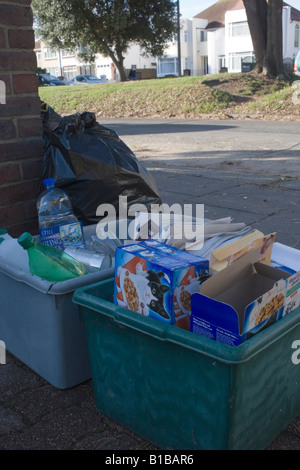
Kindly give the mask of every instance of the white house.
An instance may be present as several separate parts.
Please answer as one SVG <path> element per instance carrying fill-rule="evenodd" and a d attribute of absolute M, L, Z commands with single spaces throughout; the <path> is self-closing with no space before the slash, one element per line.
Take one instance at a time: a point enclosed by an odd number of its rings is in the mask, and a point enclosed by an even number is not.
<path fill-rule="evenodd" d="M 201 75 L 207 72 L 207 32 L 205 28 L 207 24 L 206 20 L 195 18 L 181 18 L 180 23 L 180 38 L 181 74 L 186 73 L 196 75 Z M 179 48 L 178 47 L 178 37 L 174 36 L 173 42 L 166 48 L 163 57 L 157 58 L 157 77 L 162 77 L 168 75 L 178 75 L 179 70 L 178 65 Z"/>
<path fill-rule="evenodd" d="M 133 67 L 145 76 L 142 78 L 154 78 L 156 75 L 156 58 L 150 56 L 146 56 L 141 53 L 140 47 L 136 44 L 132 44 L 127 53 L 125 57 L 124 64 L 124 68 L 129 71 Z M 108 80 L 118 80 L 118 72 L 115 66 L 112 61 L 109 57 L 105 57 L 98 53 L 95 60 L 95 75 L 99 77 L 105 74 Z"/>
<path fill-rule="evenodd" d="M 180 36 L 181 50 L 181 74 L 202 75 L 207 73 L 214 74 L 226 69 L 230 72 L 242 72 L 242 60 L 249 64 L 255 61 L 254 52 L 243 1 L 239 0 L 221 0 L 192 18 L 188 19 L 181 19 L 181 32 Z M 292 63 L 299 49 L 300 11 L 284 2 L 283 13 L 283 57 L 284 61 Z M 158 76 L 163 76 L 171 73 L 178 76 L 178 68 L 177 63 L 178 53 L 177 40 L 167 48 L 163 57 L 158 59 Z"/>
<path fill-rule="evenodd" d="M 138 70 L 141 78 L 163 77 L 167 75 L 179 75 L 179 56 L 180 58 L 180 75 L 195 75 L 214 74 L 226 70 L 230 72 L 239 72 L 246 70 L 247 64 L 255 61 L 253 46 L 249 30 L 245 8 L 242 0 L 220 0 L 192 18 L 180 18 L 180 36 L 175 35 L 172 42 L 166 48 L 163 56 L 158 58 L 143 55 L 138 45 L 132 45 L 125 57 L 125 69 L 130 70 L 133 66 Z M 76 74 L 91 73 L 97 76 L 106 75 L 108 80 L 118 80 L 117 70 L 110 58 L 98 54 L 94 64 L 85 64 L 80 62 L 76 54 L 66 51 L 50 51 L 42 41 L 38 41 L 35 48 L 39 67 L 46 68 L 49 73 L 58 76 L 62 75 L 67 78 L 73 78 Z M 293 61 L 300 47 L 300 11 L 284 2 L 283 13 L 283 61 L 289 63 L 291 71 Z"/>
<path fill-rule="evenodd" d="M 227 67 L 229 72 L 240 72 L 242 65 L 242 59 L 250 58 L 254 60 L 254 55 L 253 46 L 247 21 L 245 8 L 241 10 L 235 10 L 226 12 L 225 17 L 225 27 L 222 31 L 225 45 L 224 51 L 225 59 L 225 67 Z"/>
<path fill-rule="evenodd" d="M 201 56 L 200 62 L 207 61 L 207 73 L 216 73 L 225 68 L 230 72 L 240 72 L 242 69 L 242 59 L 254 59 L 254 52 L 243 1 L 241 0 L 221 0 L 197 15 L 191 20 L 201 19 L 206 22 L 205 29 L 207 33 L 207 56 Z M 283 13 L 283 57 L 284 61 L 293 61 L 300 47 L 299 42 L 300 16 L 300 11 L 284 2 Z M 197 71 L 197 65 L 194 70 Z"/>

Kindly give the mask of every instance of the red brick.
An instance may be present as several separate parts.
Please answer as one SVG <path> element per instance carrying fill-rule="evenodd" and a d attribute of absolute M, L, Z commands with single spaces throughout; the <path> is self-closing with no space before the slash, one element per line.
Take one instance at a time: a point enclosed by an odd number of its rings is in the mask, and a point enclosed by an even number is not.
<path fill-rule="evenodd" d="M 22 223 L 11 225 L 12 226 L 9 225 L 6 227 L 8 231 L 11 236 L 16 237 L 20 236 L 23 232 L 28 232 L 32 234 L 34 237 L 34 235 L 38 235 L 38 222 L 36 217 L 34 220 L 25 220 L 27 221 Z"/>
<path fill-rule="evenodd" d="M 26 204 L 26 208 L 27 218 L 30 220 L 36 219 L 38 215 L 37 210 L 37 198 L 33 199 L 35 200 L 27 201 Z"/>
<path fill-rule="evenodd" d="M 0 164 L 0 184 L 5 184 L 19 181 L 21 179 L 21 175 L 20 164 L 18 163 L 2 163 L 4 164 Z"/>
<path fill-rule="evenodd" d="M 37 95 L 36 97 L 32 96 L 20 96 L 18 97 L 14 96 L 10 96 L 6 98 L 6 104 L 1 106 L 0 107 L 0 117 L 6 117 L 29 116 L 36 116 L 40 114 L 41 104 L 40 99 Z"/>
<path fill-rule="evenodd" d="M 36 56 L 34 51 L 0 51 L 0 71 L 5 72 L 21 71 L 24 72 L 35 72 L 37 65 Z"/>
<path fill-rule="evenodd" d="M 25 204 L 23 203 L 20 203 L 12 205 L 0 208 L 0 215 L 1 227 L 3 227 L 7 228 L 7 226 L 25 221 L 27 217 L 27 213 Z"/>
<path fill-rule="evenodd" d="M 30 6 L 24 6 L 5 4 L 1 4 L 1 24 L 3 25 L 16 26 L 20 26 L 24 27 L 28 26 L 32 26 L 33 22 L 33 15 Z"/>
<path fill-rule="evenodd" d="M 23 179 L 28 179 L 37 178 L 40 176 L 42 168 L 42 161 L 41 159 L 33 160 L 28 160 L 28 159 L 21 162 L 22 173 Z"/>
<path fill-rule="evenodd" d="M 26 220 L 25 224 L 25 228 L 20 226 L 18 229 L 20 234 L 25 231 L 27 231 L 33 234 L 34 235 L 38 234 L 39 230 L 38 225 L 38 217 L 36 204 L 37 198 L 35 195 L 34 199 L 26 201 L 24 205 L 25 206 Z"/>
<path fill-rule="evenodd" d="M 18 128 L 19 136 L 22 137 L 37 136 L 41 136 L 43 133 L 43 127 L 41 118 L 19 118 L 18 121 Z"/>
<path fill-rule="evenodd" d="M 0 122 L 0 140 L 8 140 L 16 137 L 16 130 L 15 125 L 13 119 L 1 119 Z"/>
<path fill-rule="evenodd" d="M 37 195 L 38 185 L 38 181 L 31 180 L 27 182 L 22 181 L 18 183 L 0 186 L 0 206 L 6 206 L 11 204 L 15 204 L 19 202 L 25 201 L 29 201 L 31 199 L 36 199 Z"/>
<path fill-rule="evenodd" d="M 0 49 L 3 49 L 7 47 L 6 38 L 5 29 L 2 27 L 0 27 Z"/>
<path fill-rule="evenodd" d="M 25 49 L 34 49 L 35 44 L 34 33 L 32 29 L 28 30 L 15 29 L 12 29 L 8 30 L 8 38 L 9 46 L 10 48 Z"/>
<path fill-rule="evenodd" d="M 28 159 L 33 158 L 33 159 L 38 158 L 44 159 L 43 158 L 45 148 L 45 144 L 42 137 L 35 138 L 30 138 L 12 142 L 5 143 L 0 141 L 0 162 L 9 161 L 13 161 L 28 158 Z"/>
<path fill-rule="evenodd" d="M 8 74 L 6 75 L 0 75 L 0 80 L 4 82 L 6 87 L 6 95 L 12 94 L 11 93 L 11 84 L 10 75 Z"/>
<path fill-rule="evenodd" d="M 34 92 L 38 93 L 38 82 L 37 75 L 32 73 L 28 74 L 24 74 L 20 73 L 22 74 L 17 74 L 13 75 L 13 84 L 14 92 L 17 93 L 30 93 Z"/>

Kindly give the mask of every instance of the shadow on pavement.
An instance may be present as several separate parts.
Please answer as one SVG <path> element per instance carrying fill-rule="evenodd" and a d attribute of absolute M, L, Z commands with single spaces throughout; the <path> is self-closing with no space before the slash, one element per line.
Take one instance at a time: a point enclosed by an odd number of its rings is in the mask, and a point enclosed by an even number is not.
<path fill-rule="evenodd" d="M 148 124 L 138 124 L 132 125 L 132 122 L 128 123 L 119 123 L 103 124 L 106 127 L 108 127 L 114 130 L 120 135 L 132 135 L 159 134 L 172 133 L 177 134 L 177 133 L 209 131 L 216 131 L 234 128 L 237 126 L 227 125 L 199 124 L 198 123 L 182 124 L 178 123 L 177 125 L 173 120 L 171 123 L 154 123 L 152 122 Z M 99 123 L 102 124 L 99 118 Z"/>

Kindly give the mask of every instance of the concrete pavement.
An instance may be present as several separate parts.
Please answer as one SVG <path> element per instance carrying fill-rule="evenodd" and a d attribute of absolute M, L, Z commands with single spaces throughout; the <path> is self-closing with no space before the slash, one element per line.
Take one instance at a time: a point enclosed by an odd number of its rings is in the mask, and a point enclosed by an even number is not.
<path fill-rule="evenodd" d="M 99 122 L 117 131 L 121 137 L 153 175 L 159 187 L 163 201 L 170 204 L 179 202 L 183 203 L 204 204 L 206 217 L 213 219 L 230 215 L 236 222 L 244 222 L 266 233 L 277 231 L 278 239 L 283 243 L 300 249 L 299 220 L 300 141 L 299 122 L 262 121 L 169 120 L 122 120 L 106 119 Z"/>
<path fill-rule="evenodd" d="M 134 120 L 123 120 L 101 119 L 100 123 L 114 129 L 154 176 L 160 190 L 162 200 L 168 204 L 181 203 L 204 204 L 206 217 L 212 219 L 231 215 L 234 222 L 244 222 L 266 233 L 277 231 L 277 241 L 300 249 L 300 192 L 299 181 L 300 135 L 298 131 L 299 123 L 287 122 L 228 121 Z M 8 353 L 6 365 L 0 365 L 0 450 L 89 450 L 94 449 L 107 451 L 156 450 L 155 446 L 99 413 L 95 407 L 91 380 L 67 390 L 56 389 L 18 360 Z M 267 450 L 300 450 L 300 415 L 268 446 Z"/>

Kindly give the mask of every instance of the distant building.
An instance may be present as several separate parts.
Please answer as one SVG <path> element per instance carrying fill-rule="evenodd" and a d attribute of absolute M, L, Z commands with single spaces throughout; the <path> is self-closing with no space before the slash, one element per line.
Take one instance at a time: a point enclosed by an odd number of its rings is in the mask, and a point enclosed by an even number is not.
<path fill-rule="evenodd" d="M 247 70 L 255 60 L 254 51 L 247 20 L 244 4 L 242 0 L 220 0 L 192 18 L 181 18 L 180 42 L 181 46 L 181 74 L 199 75 L 219 73 L 226 70 L 230 72 L 241 72 L 243 67 Z M 299 49 L 300 11 L 284 2 L 283 13 L 283 58 L 287 68 L 292 69 L 292 64 Z M 158 59 L 158 77 L 168 74 L 178 75 L 178 47 L 176 38 L 166 49 L 164 56 Z"/>
<path fill-rule="evenodd" d="M 35 42 L 35 51 L 37 59 L 37 66 L 45 70 L 50 74 L 59 77 L 63 77 L 67 80 L 74 78 L 76 75 L 85 74 L 95 75 L 99 78 L 104 75 L 109 80 L 118 80 L 118 72 L 116 67 L 111 59 L 98 53 L 93 63 L 86 63 L 80 60 L 76 51 L 58 50 L 53 50 L 41 39 Z M 152 78 L 156 77 L 156 58 L 142 56 L 140 49 L 137 45 L 132 45 L 125 59 L 125 69 L 129 72 L 131 68 L 137 69 L 138 78 Z"/>
<path fill-rule="evenodd" d="M 249 71 L 255 61 L 254 50 L 249 30 L 245 8 L 242 0 L 220 0 L 192 18 L 180 18 L 180 41 L 181 75 L 196 75 L 215 74 L 223 71 L 234 72 Z M 105 75 L 108 80 L 118 80 L 118 72 L 111 59 L 98 54 L 93 64 L 82 63 L 74 52 L 68 51 L 53 51 L 41 40 L 36 42 L 35 50 L 37 57 L 38 66 L 46 69 L 48 73 L 69 79 L 79 74 L 92 74 L 98 77 Z M 164 77 L 168 75 L 178 75 L 178 38 L 176 34 L 173 39 L 166 48 L 163 56 L 158 58 L 142 55 L 139 46 L 134 44 L 130 47 L 125 57 L 125 67 L 129 74 L 130 68 L 135 68 L 137 72 L 137 79 L 144 78 Z M 283 57 L 286 69 L 293 71 L 293 62 L 300 47 L 300 11 L 284 2 L 283 13 Z"/>

